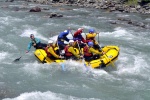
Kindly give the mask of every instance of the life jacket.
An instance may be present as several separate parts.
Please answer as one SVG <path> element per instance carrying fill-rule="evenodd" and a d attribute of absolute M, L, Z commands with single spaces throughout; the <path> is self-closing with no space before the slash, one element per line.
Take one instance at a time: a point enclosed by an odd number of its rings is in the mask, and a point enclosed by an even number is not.
<path fill-rule="evenodd" d="M 68 56 L 72 56 L 73 54 L 72 53 L 68 51 L 69 47 L 68 45 L 67 45 L 64 50 L 65 50 L 65 55 Z"/>
<path fill-rule="evenodd" d="M 46 47 L 45 50 L 47 54 L 48 57 L 52 56 L 51 55 L 48 51 L 49 47 Z"/>
<path fill-rule="evenodd" d="M 89 56 L 89 57 L 94 55 L 91 53 L 89 53 L 89 48 L 90 47 L 86 46 L 83 48 L 84 56 Z"/>
<path fill-rule="evenodd" d="M 86 40 L 94 40 L 95 37 L 91 37 L 87 39 L 87 35 L 86 38 Z"/>
<path fill-rule="evenodd" d="M 86 36 L 86 41 L 87 43 L 90 42 L 94 42 L 92 41 L 96 38 L 94 37 L 88 37 L 88 33 Z M 95 34 L 94 32 L 93 34 Z M 90 34 L 90 33 L 89 32 L 89 34 Z"/>

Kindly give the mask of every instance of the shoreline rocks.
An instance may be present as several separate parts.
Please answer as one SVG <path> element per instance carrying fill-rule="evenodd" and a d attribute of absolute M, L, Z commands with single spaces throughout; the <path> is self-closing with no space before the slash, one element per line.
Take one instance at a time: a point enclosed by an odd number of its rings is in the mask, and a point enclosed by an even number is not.
<path fill-rule="evenodd" d="M 99 9 L 104 9 L 110 12 L 116 11 L 130 13 L 137 13 L 146 14 L 150 14 L 150 3 L 144 5 L 140 4 L 140 1 L 138 5 L 128 5 L 122 2 L 124 1 L 121 0 L 25 0 L 29 2 L 34 2 L 44 4 L 51 4 L 56 5 L 54 4 L 59 5 L 56 3 L 59 3 L 61 5 L 76 6 L 83 7 L 87 7 Z"/>
<path fill-rule="evenodd" d="M 31 8 L 29 12 L 41 12 L 41 8 L 36 6 L 36 7 Z"/>
<path fill-rule="evenodd" d="M 148 23 L 140 22 L 134 20 L 130 20 L 132 19 L 121 17 L 119 17 L 118 16 L 117 21 L 110 21 L 110 24 L 121 24 L 123 22 L 130 25 L 143 28 L 146 29 L 150 29 L 150 27 Z"/>

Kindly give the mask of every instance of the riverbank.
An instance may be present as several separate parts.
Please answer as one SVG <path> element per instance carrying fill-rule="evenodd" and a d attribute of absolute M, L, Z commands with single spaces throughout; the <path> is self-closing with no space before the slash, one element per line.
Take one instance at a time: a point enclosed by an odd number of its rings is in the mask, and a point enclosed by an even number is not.
<path fill-rule="evenodd" d="M 150 3 L 144 4 L 144 5 L 140 3 L 142 2 L 138 2 L 138 4 L 135 3 L 131 4 L 131 2 L 127 3 L 123 2 L 125 0 L 25 0 L 29 2 L 34 2 L 44 4 L 52 4 L 52 3 L 57 5 L 61 5 L 64 4 L 62 5 L 75 6 L 86 7 L 100 9 L 104 9 L 108 11 L 108 12 L 112 12 L 116 11 L 130 13 L 137 13 L 146 14 L 150 14 Z"/>
<path fill-rule="evenodd" d="M 2 8 L 9 8 L 15 10 L 15 11 L 24 10 L 26 11 L 27 10 L 30 12 L 42 12 L 46 10 L 49 10 L 49 8 L 47 7 L 36 6 L 29 8 L 28 5 L 30 2 L 35 2 L 35 5 L 40 3 L 41 4 L 46 4 L 48 6 L 50 5 L 52 7 L 58 7 L 59 10 L 63 11 L 72 10 L 62 7 L 65 5 L 74 7 L 87 8 L 93 8 L 99 10 L 104 9 L 107 13 L 111 12 L 120 13 L 133 13 L 137 14 L 138 13 L 145 16 L 149 16 L 150 14 L 150 9 L 145 10 L 141 10 L 141 12 L 140 13 L 140 9 L 145 9 L 140 6 L 136 5 L 137 8 L 136 9 L 131 6 L 126 6 L 128 9 L 125 10 L 122 5 L 124 5 L 123 4 L 116 0 L 114 1 L 108 1 L 108 0 L 104 2 L 100 1 L 98 2 L 95 0 L 93 0 L 93 2 L 90 0 L 87 2 L 82 1 L 78 0 L 78 2 L 73 0 L 67 1 L 66 0 L 60 1 L 53 0 L 45 2 L 47 1 L 44 0 L 43 1 L 41 0 L 37 1 L 39 0 L 32 1 L 34 0 L 26 0 L 26 2 L 21 4 L 23 5 L 20 7 L 12 7 L 14 8 L 7 6 L 9 5 L 3 5 Z M 123 17 L 117 17 L 115 21 L 110 21 L 110 24 L 116 24 L 116 25 L 120 24 L 120 21 L 124 23 L 125 22 L 129 25 L 136 26 L 134 27 L 139 27 L 147 29 L 150 29 L 150 24 L 149 22 L 145 22 L 128 18 L 121 16 Z M 50 12 L 51 13 L 46 13 L 42 16 L 44 17 L 49 18 L 61 17 L 66 16 L 62 13 Z M 138 8 L 139 8 L 139 11 L 135 10 Z M 146 5 L 145 6 L 146 8 Z M 61 7 L 63 8 L 60 8 Z"/>

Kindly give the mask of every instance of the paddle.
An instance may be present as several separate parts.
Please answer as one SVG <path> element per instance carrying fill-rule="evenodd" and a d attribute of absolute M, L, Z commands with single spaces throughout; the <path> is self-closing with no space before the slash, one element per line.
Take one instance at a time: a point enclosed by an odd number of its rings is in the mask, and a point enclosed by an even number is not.
<path fill-rule="evenodd" d="M 14 60 L 13 62 L 15 62 L 19 61 L 22 57 L 21 55 L 20 57 Z"/>
<path fill-rule="evenodd" d="M 99 40 L 99 32 L 98 35 L 98 44 L 100 43 Z M 99 45 L 99 46 L 100 46 L 101 45 Z"/>
<path fill-rule="evenodd" d="M 98 35 L 98 44 L 100 48 L 101 51 L 103 52 L 103 51 L 99 44 L 99 33 Z M 116 67 L 114 63 L 111 61 L 110 62 L 113 68 L 114 67 L 115 68 Z M 104 52 L 103 54 L 108 57 Z"/>
<path fill-rule="evenodd" d="M 62 70 L 65 71 L 66 71 L 65 68 L 65 67 L 64 63 L 61 63 Z M 58 43 L 58 42 L 57 40 L 58 51 L 59 49 L 59 54 L 61 54 Z M 62 61 L 62 58 L 61 59 Z"/>
<path fill-rule="evenodd" d="M 79 53 L 81 57 L 81 50 L 78 42 L 77 40 L 78 49 L 79 47 Z M 84 64 L 85 69 L 86 67 L 86 71 L 90 71 L 89 70 L 85 63 Z M 73 38 L 74 37 L 72 33 L 72 31 L 69 32 L 72 34 Z M 85 34 L 86 36 L 86 33 Z"/>
<path fill-rule="evenodd" d="M 77 44 L 79 49 L 79 53 L 81 56 L 81 50 L 78 42 L 77 40 Z M 85 63 L 84 64 L 85 69 L 86 67 L 86 71 L 88 71 L 89 70 Z"/>
<path fill-rule="evenodd" d="M 79 49 L 79 53 L 81 56 L 81 50 L 78 42 L 77 40 L 77 44 Z"/>

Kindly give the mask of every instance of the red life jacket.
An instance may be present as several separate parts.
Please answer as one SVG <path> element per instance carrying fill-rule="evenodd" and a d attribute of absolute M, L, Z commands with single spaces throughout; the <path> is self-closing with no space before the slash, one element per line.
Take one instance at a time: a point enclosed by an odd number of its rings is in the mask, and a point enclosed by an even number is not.
<path fill-rule="evenodd" d="M 72 53 L 68 51 L 69 47 L 68 45 L 64 47 L 66 48 L 64 49 L 65 51 L 65 55 L 68 56 L 72 56 L 73 54 Z"/>
<path fill-rule="evenodd" d="M 84 56 L 89 56 L 89 57 L 94 55 L 91 53 L 89 53 L 89 50 L 88 46 L 86 46 L 83 48 Z"/>
<path fill-rule="evenodd" d="M 49 57 L 52 55 L 48 52 L 48 48 L 50 47 L 46 47 L 45 50 L 47 54 L 48 58 Z"/>

